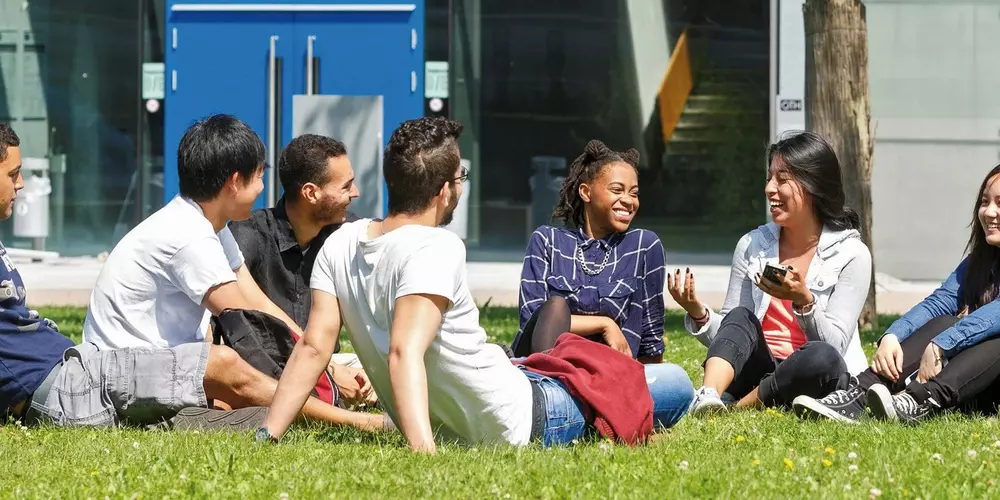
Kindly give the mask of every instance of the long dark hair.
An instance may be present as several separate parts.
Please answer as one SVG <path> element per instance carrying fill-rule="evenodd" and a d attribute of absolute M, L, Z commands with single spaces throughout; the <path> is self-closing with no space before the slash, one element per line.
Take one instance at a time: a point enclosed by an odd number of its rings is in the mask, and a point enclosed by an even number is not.
<path fill-rule="evenodd" d="M 571 163 L 566 177 L 561 188 L 560 197 L 552 215 L 553 219 L 562 219 L 567 226 L 571 224 L 581 228 L 584 224 L 584 202 L 579 196 L 579 185 L 585 183 L 589 183 L 596 179 L 604 167 L 615 162 L 624 162 L 638 170 L 639 153 L 634 147 L 624 152 L 616 152 L 607 147 L 604 143 L 598 140 L 590 140 L 586 146 L 584 153 L 579 156 Z"/>
<path fill-rule="evenodd" d="M 979 215 L 982 195 L 991 179 L 1000 173 L 1000 165 L 997 165 L 986 175 L 976 196 L 971 227 L 971 234 L 966 249 L 968 256 L 964 279 L 961 299 L 963 303 L 971 311 L 991 302 L 998 297 L 998 286 L 996 270 L 1000 262 L 1000 249 L 986 242 L 985 232 L 981 226 Z"/>
<path fill-rule="evenodd" d="M 820 223 L 835 230 L 860 229 L 860 216 L 844 203 L 846 198 L 841 175 L 841 167 L 835 152 L 826 140 L 817 134 L 810 132 L 798 132 L 787 136 L 770 145 L 767 151 L 767 164 L 769 168 L 775 158 L 780 158 L 782 164 L 812 197 L 814 210 Z"/>

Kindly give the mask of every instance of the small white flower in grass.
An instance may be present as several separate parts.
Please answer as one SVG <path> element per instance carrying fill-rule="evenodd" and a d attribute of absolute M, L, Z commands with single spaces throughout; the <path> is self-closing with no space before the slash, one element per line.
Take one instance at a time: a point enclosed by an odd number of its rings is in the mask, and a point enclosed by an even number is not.
<path fill-rule="evenodd" d="M 282 500 L 288 500 L 289 498 L 289 494 L 286 492 L 281 492 L 279 495 L 279 499 Z"/>
<path fill-rule="evenodd" d="M 851 491 L 852 487 L 851 487 L 850 483 L 848 483 L 844 485 L 844 490 L 847 491 Z"/>
<path fill-rule="evenodd" d="M 848 470 L 851 472 L 857 472 L 858 468 L 859 467 L 855 464 L 851 464 L 848 466 Z"/>
<path fill-rule="evenodd" d="M 133 441 L 132 445 L 134 449 L 137 449 L 137 451 L 140 447 L 139 443 L 137 441 Z"/>
<path fill-rule="evenodd" d="M 599 445 L 599 450 L 602 451 L 608 451 L 611 449 L 611 445 L 606 441 L 602 441 Z"/>
<path fill-rule="evenodd" d="M 876 498 L 880 496 L 881 496 L 882 492 L 880 489 L 876 488 L 871 488 L 869 492 L 870 494 L 870 498 Z"/>
<path fill-rule="evenodd" d="M 508 493 L 507 492 L 504 496 L 505 499 L 508 499 L 512 496 Z"/>
<path fill-rule="evenodd" d="M 969 449 L 967 453 L 968 458 L 972 459 L 976 457 L 978 455 L 977 454 L 976 450 L 973 449 Z"/>
<path fill-rule="evenodd" d="M 678 465 L 679 470 L 688 470 L 689 466 L 689 464 L 686 460 L 682 460 Z"/>
<path fill-rule="evenodd" d="M 182 480 L 187 480 L 187 478 L 186 474 L 183 473 L 178 477 Z"/>
<path fill-rule="evenodd" d="M 994 442 L 994 446 L 998 448 L 1000 448 L 1000 440 L 998 440 Z"/>
<path fill-rule="evenodd" d="M 857 453 L 856 453 L 852 451 L 848 454 L 848 458 L 851 460 L 856 460 L 858 457 Z"/>
<path fill-rule="evenodd" d="M 931 456 L 931 459 L 939 463 L 943 463 L 943 458 L 941 454 L 937 453 L 936 453 Z"/>
<path fill-rule="evenodd" d="M 110 450 L 107 448 L 105 448 L 104 451 L 106 455 L 109 455 L 110 454 Z"/>

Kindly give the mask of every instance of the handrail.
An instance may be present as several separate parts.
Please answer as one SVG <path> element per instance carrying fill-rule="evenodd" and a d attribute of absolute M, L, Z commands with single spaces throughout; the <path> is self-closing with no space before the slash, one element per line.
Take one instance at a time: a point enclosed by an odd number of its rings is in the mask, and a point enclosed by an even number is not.
<path fill-rule="evenodd" d="M 679 121 L 693 86 L 692 75 L 688 45 L 688 31 L 686 27 L 676 43 L 659 90 L 658 99 L 660 119 L 664 143 L 669 141 Z"/>

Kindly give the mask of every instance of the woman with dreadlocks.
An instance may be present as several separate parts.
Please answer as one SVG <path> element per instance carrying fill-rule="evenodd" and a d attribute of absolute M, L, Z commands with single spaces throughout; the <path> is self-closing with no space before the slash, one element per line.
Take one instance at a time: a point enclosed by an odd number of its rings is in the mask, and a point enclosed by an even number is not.
<path fill-rule="evenodd" d="M 600 141 L 592 140 L 570 166 L 553 217 L 564 220 L 567 228 L 542 225 L 531 236 L 523 263 L 520 291 L 520 331 L 511 347 L 515 356 L 520 357 L 550 349 L 561 334 L 569 332 L 603 343 L 644 363 L 661 363 L 663 358 L 664 292 L 664 252 L 658 236 L 651 231 L 629 227 L 640 205 L 637 169 L 639 154 L 634 148 L 624 152 L 613 151 Z"/>

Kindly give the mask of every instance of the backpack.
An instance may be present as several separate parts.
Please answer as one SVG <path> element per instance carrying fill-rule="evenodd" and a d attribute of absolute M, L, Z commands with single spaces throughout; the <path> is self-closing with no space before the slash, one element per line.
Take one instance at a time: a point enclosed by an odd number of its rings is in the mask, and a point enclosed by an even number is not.
<path fill-rule="evenodd" d="M 242 359 L 259 371 L 275 379 L 279 379 L 295 345 L 300 338 L 287 327 L 283 321 L 266 313 L 254 310 L 234 309 L 225 309 L 220 315 L 211 317 L 214 344 L 223 344 L 235 350 Z M 329 373 L 324 370 L 311 394 L 329 404 L 343 408 L 344 404 L 340 397 L 338 389 Z"/>

